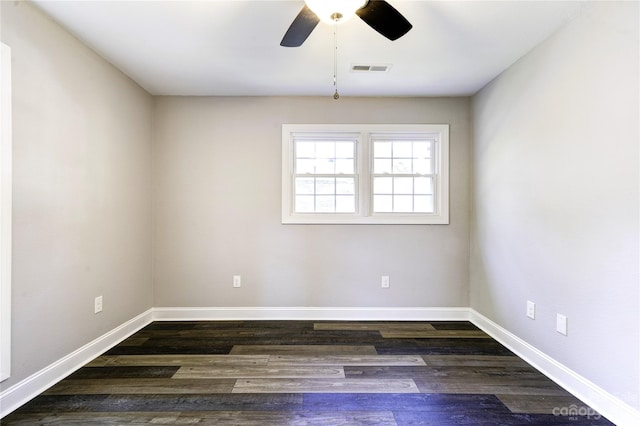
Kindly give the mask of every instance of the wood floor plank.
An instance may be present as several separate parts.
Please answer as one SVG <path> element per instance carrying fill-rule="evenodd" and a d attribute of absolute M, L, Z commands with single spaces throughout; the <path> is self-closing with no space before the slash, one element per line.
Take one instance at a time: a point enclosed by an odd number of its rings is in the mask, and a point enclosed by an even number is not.
<path fill-rule="evenodd" d="M 228 355 L 233 345 L 215 343 L 210 340 L 199 340 L 181 341 L 181 339 L 175 339 L 158 344 L 159 339 L 149 339 L 146 343 L 140 346 L 117 346 L 107 351 L 105 355 L 183 355 L 187 354 L 192 355 Z"/>
<path fill-rule="evenodd" d="M 190 321 L 193 329 L 216 329 L 233 327 L 240 328 L 260 329 L 259 325 L 265 322 L 261 321 L 232 320 L 216 320 L 214 321 Z"/>
<path fill-rule="evenodd" d="M 175 379 L 201 379 L 224 378 L 328 378 L 345 379 L 343 367 L 331 367 L 315 365 L 313 366 L 293 367 L 289 366 L 277 367 L 270 366 L 266 367 L 183 367 L 178 370 L 173 377 Z"/>
<path fill-rule="evenodd" d="M 437 381 L 444 384 L 452 384 L 461 383 L 471 386 L 482 384 L 489 386 L 498 385 L 516 385 L 548 389 L 560 389 L 559 386 L 549 379 L 533 373 L 528 372 L 510 371 L 502 371 L 473 370 L 468 368 L 464 370 L 460 369 L 455 371 L 451 369 L 444 371 L 440 369 L 434 370 L 427 368 L 427 371 L 419 376 L 415 376 L 415 378 L 427 381 Z"/>
<path fill-rule="evenodd" d="M 513 353 L 493 339 L 472 339 L 440 338 L 418 339 L 384 339 L 375 345 L 377 353 L 381 355 L 461 355 L 504 356 L 513 355 Z"/>
<path fill-rule="evenodd" d="M 292 412 L 244 411 L 200 413 L 182 413 L 178 420 L 182 424 L 212 424 L 224 426 L 236 426 L 240 425 L 248 426 L 284 425 L 343 426 L 398 426 L 391 411 L 356 411 L 349 412 L 338 412 L 332 411 L 322 412 L 304 411 Z"/>
<path fill-rule="evenodd" d="M 482 331 L 478 330 L 427 330 L 423 331 L 405 330 L 398 330 L 390 329 L 388 330 L 381 330 L 380 332 L 383 338 L 410 339 L 419 339 L 436 338 L 440 339 L 444 338 L 449 339 L 453 338 L 468 339 L 475 339 L 479 338 L 484 339 L 491 339 L 491 337 Z"/>
<path fill-rule="evenodd" d="M 339 425 L 343 426 L 354 425 L 397 426 L 393 413 L 389 411 L 381 411 L 365 412 L 361 411 L 345 412 L 314 412 L 304 411 L 298 412 L 219 411 L 213 412 L 182 413 L 178 412 L 154 413 L 120 412 L 98 413 L 78 413 L 27 415 L 14 418 L 12 424 L 31 426 L 35 424 L 58 425 L 96 424 L 107 425 L 150 424 L 201 424 L 257 426 L 274 425 L 299 425 L 332 426 Z"/>
<path fill-rule="evenodd" d="M 68 377 L 68 379 L 77 380 L 79 379 L 94 380 L 106 378 L 171 378 L 179 370 L 180 366 L 109 366 L 91 367 L 87 366 L 80 369 Z"/>
<path fill-rule="evenodd" d="M 75 394 L 67 395 L 54 395 L 40 394 L 25 404 L 11 416 L 23 414 L 61 413 L 66 412 L 100 412 L 113 410 L 108 402 L 109 396 L 105 394 L 91 395 L 79 395 Z M 3 418 L 0 425 L 10 421 L 11 418 Z"/>
<path fill-rule="evenodd" d="M 509 408 L 511 412 L 516 413 L 553 414 L 557 415 L 565 411 L 568 413 L 570 409 L 577 413 L 590 411 L 595 417 L 598 414 L 572 395 L 562 394 L 564 395 L 526 395 L 508 394 L 510 395 L 497 394 L 496 396 Z"/>
<path fill-rule="evenodd" d="M 140 332 L 141 337 L 143 337 L 147 339 L 152 338 L 156 339 L 161 338 L 180 338 L 203 339 L 246 338 L 250 338 L 256 336 L 256 331 L 248 329 L 211 329 L 193 328 L 195 329 L 181 330 L 152 330 Z"/>
<path fill-rule="evenodd" d="M 316 393 L 320 392 L 325 393 L 418 393 L 420 392 L 413 380 L 409 379 L 386 380 L 348 379 L 338 380 L 316 379 L 238 379 L 233 389 L 232 393 Z"/>
<path fill-rule="evenodd" d="M 99 381 L 81 380 L 65 380 L 55 385 L 43 393 L 46 395 L 75 394 L 87 395 L 94 394 L 173 394 L 228 393 L 232 391 L 236 379 L 103 379 Z"/>
<path fill-rule="evenodd" d="M 313 411 L 320 411 L 329 410 L 340 411 L 361 410 L 365 411 L 374 410 L 388 410 L 396 412 L 409 411 L 421 413 L 430 412 L 453 412 L 460 411 L 462 407 L 473 410 L 487 410 L 505 412 L 510 412 L 499 399 L 493 395 L 451 394 L 427 394 L 405 393 L 401 394 L 385 393 L 345 393 L 341 394 L 317 393 L 317 394 L 304 394 L 304 408 Z"/>
<path fill-rule="evenodd" d="M 574 420 L 551 415 L 540 415 L 505 413 L 486 410 L 470 410 L 466 409 L 463 411 L 457 410 L 449 412 L 432 412 L 422 413 L 409 411 L 405 411 L 394 413 L 394 417 L 399 425 L 422 425 L 445 426 L 506 426 L 513 425 L 522 426 L 526 425 L 549 426 L 592 426 L 600 424 L 610 424 L 609 422 L 603 423 L 579 419 Z"/>
<path fill-rule="evenodd" d="M 527 362 L 514 355 L 499 356 L 485 355 L 421 355 L 428 366 L 448 366 L 452 367 L 459 366 L 481 366 L 514 367 L 529 367 L 534 370 Z"/>
<path fill-rule="evenodd" d="M 303 394 L 258 394 L 204 393 L 202 394 L 115 394 L 111 395 L 101 394 L 47 395 L 41 394 L 20 408 L 15 415 L 28 413 L 32 414 L 56 412 L 60 413 L 73 412 L 108 412 L 112 411 L 135 412 L 156 412 L 171 411 L 186 412 L 195 411 L 257 411 L 289 411 L 303 409 Z M 10 424 L 10 418 L 3 418 L 1 424 Z"/>
<path fill-rule="evenodd" d="M 430 323 L 438 330 L 481 330 L 477 326 L 472 323 L 468 321 L 431 321 Z"/>
<path fill-rule="evenodd" d="M 90 362 L 87 366 L 95 367 L 104 366 L 210 366 L 266 366 L 269 359 L 269 355 L 103 355 Z"/>
<path fill-rule="evenodd" d="M 368 345 L 234 345 L 230 353 L 232 355 L 259 355 L 263 354 L 274 355 L 282 354 L 297 355 L 319 355 L 323 354 L 330 355 L 377 355 L 375 347 Z"/>
<path fill-rule="evenodd" d="M 114 412 L 88 413 L 42 413 L 24 414 L 13 416 L 11 420 L 11 425 L 22 425 L 26 426 L 41 425 L 58 425 L 62 426 L 73 425 L 125 425 L 134 424 L 138 425 L 145 424 L 180 424 L 179 420 L 181 416 L 181 412 Z"/>
<path fill-rule="evenodd" d="M 493 384 L 525 383 L 529 385 L 535 384 L 539 386 L 556 386 L 552 381 L 527 368 L 514 368 L 506 369 L 502 367 L 470 367 L 466 366 L 450 367 L 416 366 L 407 367 L 387 366 L 344 366 L 345 376 L 349 378 L 375 378 L 379 379 L 396 378 L 413 378 L 432 382 L 449 383 L 454 383 L 458 382 L 468 384 L 480 383 Z"/>
<path fill-rule="evenodd" d="M 414 355 L 365 355 L 361 356 L 339 355 L 315 356 L 275 355 L 274 355 L 269 357 L 268 364 L 270 367 L 275 366 L 422 366 L 426 365 L 422 357 Z"/>
<path fill-rule="evenodd" d="M 149 338 L 145 337 L 142 337 L 139 336 L 135 337 L 131 337 L 127 339 L 120 343 L 121 346 L 140 346 L 147 342 Z"/>
<path fill-rule="evenodd" d="M 377 322 L 339 322 L 335 323 L 329 322 L 322 322 L 320 323 L 314 323 L 314 330 L 321 331 L 402 331 L 410 331 L 419 332 L 436 330 L 430 323 L 391 323 L 387 322 L 383 323 Z"/>
<path fill-rule="evenodd" d="M 462 394 L 484 394 L 521 395 L 566 395 L 566 391 L 559 387 L 550 385 L 546 383 L 519 383 L 515 381 L 510 383 L 486 383 L 479 381 L 468 383 L 457 380 L 440 381 L 426 380 L 416 378 L 414 380 L 421 393 L 439 393 Z"/>

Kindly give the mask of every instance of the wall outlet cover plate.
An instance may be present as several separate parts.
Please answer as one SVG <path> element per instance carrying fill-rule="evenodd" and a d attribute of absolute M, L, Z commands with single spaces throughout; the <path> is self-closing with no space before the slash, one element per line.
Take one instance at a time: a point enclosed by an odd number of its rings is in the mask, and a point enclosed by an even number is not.
<path fill-rule="evenodd" d="M 527 301 L 527 308 L 526 313 L 527 317 L 532 318 L 530 319 L 535 319 L 535 303 L 531 301 Z"/>

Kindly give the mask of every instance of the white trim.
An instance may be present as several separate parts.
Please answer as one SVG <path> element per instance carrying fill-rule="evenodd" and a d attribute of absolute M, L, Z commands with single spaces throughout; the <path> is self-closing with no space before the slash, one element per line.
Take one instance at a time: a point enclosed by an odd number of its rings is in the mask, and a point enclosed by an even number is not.
<path fill-rule="evenodd" d="M 208 320 L 340 320 L 363 321 L 381 320 L 396 321 L 464 321 L 469 320 L 469 308 L 410 308 L 366 307 L 346 307 L 342 308 L 330 307 L 205 307 L 201 308 L 185 307 L 161 307 L 153 309 L 155 321 Z"/>
<path fill-rule="evenodd" d="M 10 377 L 11 371 L 11 287 L 12 209 L 12 135 L 11 80 L 11 49 L 1 42 L 0 63 L 0 382 Z"/>
<path fill-rule="evenodd" d="M 617 425 L 640 425 L 640 412 L 608 392 L 531 345 L 481 314 L 470 308 L 470 321 L 548 377 L 602 415 Z"/>
<path fill-rule="evenodd" d="M 153 313 L 150 309 L 89 343 L 0 393 L 0 418 L 4 417 L 67 376 L 141 329 L 153 321 Z"/>

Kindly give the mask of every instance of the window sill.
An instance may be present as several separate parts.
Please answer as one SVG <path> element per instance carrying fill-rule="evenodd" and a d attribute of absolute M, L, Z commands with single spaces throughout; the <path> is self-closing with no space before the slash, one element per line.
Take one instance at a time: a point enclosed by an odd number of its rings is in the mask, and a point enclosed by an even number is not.
<path fill-rule="evenodd" d="M 441 215 L 401 215 L 395 214 L 392 216 L 379 215 L 362 217 L 364 216 L 345 215 L 341 216 L 336 214 L 332 214 L 325 216 L 315 214 L 311 215 L 303 215 L 287 216 L 282 218 L 282 224 L 334 224 L 369 225 L 373 224 L 378 225 L 449 225 L 449 218 Z"/>

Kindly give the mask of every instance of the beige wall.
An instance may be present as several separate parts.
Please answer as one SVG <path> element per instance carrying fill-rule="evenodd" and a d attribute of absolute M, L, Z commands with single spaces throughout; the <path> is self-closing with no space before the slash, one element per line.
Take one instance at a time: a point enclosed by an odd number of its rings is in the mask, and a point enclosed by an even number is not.
<path fill-rule="evenodd" d="M 0 385 L 5 389 L 150 308 L 152 303 L 151 260 L 151 148 L 152 98 L 129 79 L 28 3 L 2 2 L 2 41 L 12 48 L 13 94 L 13 313 L 12 377 Z M 94 296 L 104 296 L 104 311 L 96 316 L 93 312 Z"/>
<path fill-rule="evenodd" d="M 471 268 L 471 306 L 517 336 L 636 408 L 640 407 L 640 368 L 639 221 L 639 83 L 638 2 L 589 4 L 585 13 L 531 52 L 474 97 L 474 205 Z M 555 332 L 556 313 L 568 316 L 568 337 Z M 535 322 L 525 317 L 526 300 L 536 302 L 537 315 Z"/>
<path fill-rule="evenodd" d="M 156 98 L 154 159 L 155 205 L 155 306 L 332 307 L 451 307 L 468 306 L 468 280 L 470 121 L 469 98 L 421 99 L 346 98 L 334 101 L 330 95 L 325 98 Z M 451 205 L 451 225 L 281 225 L 281 125 L 285 123 L 450 123 Z M 391 276 L 391 289 L 380 289 L 380 275 Z M 242 288 L 232 288 L 232 274 L 242 274 Z"/>

